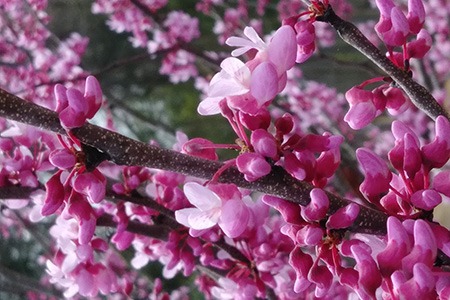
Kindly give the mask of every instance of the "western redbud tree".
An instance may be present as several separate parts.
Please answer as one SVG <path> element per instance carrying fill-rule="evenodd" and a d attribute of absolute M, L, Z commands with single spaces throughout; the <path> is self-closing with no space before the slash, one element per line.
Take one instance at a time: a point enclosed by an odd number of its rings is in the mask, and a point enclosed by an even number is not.
<path fill-rule="evenodd" d="M 115 122 L 102 91 L 101 76 L 95 77 L 80 64 L 89 41 L 78 33 L 57 41 L 48 28 L 47 0 L 4 0 L 0 2 L 0 149 L 0 192 L 1 204 L 0 231 L 6 239 L 12 227 L 19 236 L 41 224 L 47 225 L 48 248 L 37 260 L 46 271 L 40 282 L 26 285 L 28 297 L 35 299 L 63 295 L 69 298 L 109 296 L 160 299 L 188 299 L 191 288 L 199 291 L 208 299 L 450 299 L 450 232 L 436 215 L 450 198 L 450 115 L 448 111 L 450 67 L 450 4 L 444 0 L 376 0 L 369 3 L 380 19 L 356 24 L 350 23 L 352 6 L 344 0 L 319 0 L 241 1 L 204 0 L 195 2 L 196 15 L 172 9 L 168 0 L 99 0 L 92 2 L 92 13 L 105 15 L 110 30 L 127 34 L 133 47 L 144 50 L 148 59 L 161 58 L 160 72 L 172 83 L 191 82 L 201 93 L 197 110 L 200 115 L 222 115 L 237 137 L 227 144 L 177 132 L 174 149 L 164 149 L 155 141 L 140 142 L 115 132 Z M 357 83 L 343 95 L 323 83 L 309 80 L 302 75 L 302 65 L 342 40 L 364 55 L 368 61 L 354 65 L 371 70 L 374 77 Z M 199 16 L 213 20 L 220 51 L 200 48 L 194 42 L 202 39 Z M 192 285 L 165 292 L 163 282 L 179 273 L 196 278 Z M 277 11 L 279 22 L 276 30 L 263 31 L 266 11 Z M 164 265 L 160 278 L 150 278 L 140 269 L 156 261 Z M 90 123 L 99 110 L 103 112 L 103 128 Z M 229 149 L 233 158 L 220 159 L 218 149 Z M 216 66 L 216 72 L 206 72 L 205 62 Z M 2 268 L 3 277 L 17 275 Z M 109 235 L 101 229 L 112 228 Z"/>

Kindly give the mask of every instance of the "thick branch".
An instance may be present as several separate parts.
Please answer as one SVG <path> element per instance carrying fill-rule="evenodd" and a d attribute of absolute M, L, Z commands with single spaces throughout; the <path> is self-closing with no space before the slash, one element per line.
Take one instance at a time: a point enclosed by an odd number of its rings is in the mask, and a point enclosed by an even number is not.
<path fill-rule="evenodd" d="M 155 238 L 161 240 L 167 240 L 169 234 L 171 229 L 167 226 L 163 225 L 148 225 L 133 221 L 129 221 L 126 230 L 133 233 L 146 236 Z M 110 215 L 101 215 L 97 220 L 97 226 L 113 227 L 117 227 L 116 223 Z"/>
<path fill-rule="evenodd" d="M 166 170 L 205 179 L 211 179 L 216 172 L 224 165 L 220 162 L 207 160 L 182 154 L 171 150 L 163 149 L 134 140 L 114 132 L 89 124 L 72 131 L 82 142 L 106 153 L 112 162 L 120 165 L 139 166 Z M 249 182 L 245 180 L 243 175 L 235 168 L 230 168 L 223 172 L 220 178 L 221 182 L 233 183 L 240 187 L 276 196 L 301 205 L 305 205 L 310 202 L 309 193 L 314 188 L 311 184 L 294 179 L 281 168 L 275 167 L 270 174 L 254 182 Z M 20 98 L 0 89 L 0 116 L 61 134 L 67 134 L 61 126 L 56 113 Z M 387 216 L 382 212 L 361 206 L 360 213 L 351 230 L 357 232 L 376 234 L 385 234 Z M 340 208 L 346 206 L 350 201 L 329 193 L 330 205 L 329 214 L 333 213 Z"/>
<path fill-rule="evenodd" d="M 396 82 L 410 98 L 414 105 L 423 111 L 434 120 L 437 116 L 442 115 L 446 117 L 450 120 L 450 114 L 441 107 L 427 89 L 412 79 L 408 73 L 394 65 L 387 57 L 364 36 L 355 25 L 342 19 L 337 15 L 329 5 L 324 15 L 317 18 L 318 21 L 326 22 L 333 26 L 343 40 L 359 51 L 367 57 Z"/>

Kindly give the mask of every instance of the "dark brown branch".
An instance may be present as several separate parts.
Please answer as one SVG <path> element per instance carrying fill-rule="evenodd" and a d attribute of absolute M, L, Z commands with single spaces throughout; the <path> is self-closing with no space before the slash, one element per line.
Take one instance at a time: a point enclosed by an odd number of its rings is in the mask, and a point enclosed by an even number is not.
<path fill-rule="evenodd" d="M 13 199 L 28 199 L 31 193 L 37 189 L 35 188 L 19 186 L 2 186 L 4 187 L 0 187 L 0 199 L 4 200 Z"/>
<path fill-rule="evenodd" d="M 146 236 L 155 238 L 161 240 L 167 240 L 169 234 L 171 230 L 168 226 L 159 224 L 153 225 L 149 225 L 133 221 L 129 221 L 126 230 L 133 233 Z M 116 223 L 110 215 L 101 215 L 97 220 L 97 226 L 116 227 L 117 225 Z"/>
<path fill-rule="evenodd" d="M 104 152 L 110 157 L 111 161 L 119 165 L 140 166 L 166 170 L 205 179 L 211 179 L 216 172 L 224 165 L 220 162 L 206 160 L 182 154 L 171 150 L 163 149 L 134 140 L 114 132 L 89 124 L 72 131 L 84 143 Z M 248 182 L 236 168 L 230 168 L 223 172 L 220 178 L 221 182 L 233 183 L 242 188 L 249 189 L 276 196 L 301 205 L 305 205 L 310 202 L 309 193 L 314 188 L 311 184 L 294 179 L 281 168 L 275 167 L 270 174 L 254 182 Z M 56 113 L 30 102 L 25 101 L 5 91 L 0 89 L 0 116 L 61 134 L 67 134 L 61 126 Z M 351 230 L 355 232 L 378 234 L 385 234 L 387 217 L 383 212 L 360 206 L 360 213 Z M 340 208 L 348 205 L 351 201 L 329 193 L 330 205 L 329 214 L 333 213 Z"/>
<path fill-rule="evenodd" d="M 430 118 L 435 119 L 440 115 L 447 117 L 450 121 L 450 114 L 441 107 L 427 89 L 412 79 L 408 73 L 394 65 L 386 56 L 365 37 L 355 25 L 342 19 L 337 15 L 329 5 L 324 15 L 317 18 L 318 21 L 326 22 L 333 26 L 343 40 L 359 51 L 367 57 L 396 82 L 410 98 L 414 105 L 426 113 Z"/>

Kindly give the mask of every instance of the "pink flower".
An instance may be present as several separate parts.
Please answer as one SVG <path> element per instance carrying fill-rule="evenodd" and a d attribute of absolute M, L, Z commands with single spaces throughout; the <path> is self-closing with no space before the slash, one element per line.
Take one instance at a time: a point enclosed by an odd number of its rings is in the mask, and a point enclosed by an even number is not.
<path fill-rule="evenodd" d="M 420 32 L 421 30 L 425 20 L 425 9 L 422 0 L 408 0 L 408 12 L 407 17 L 411 33 L 416 34 Z"/>
<path fill-rule="evenodd" d="M 349 125 L 353 129 L 357 130 L 362 128 L 368 125 L 377 115 L 377 110 L 373 102 L 373 92 L 365 90 L 358 86 L 355 86 L 346 92 L 345 96 L 350 105 L 350 109 L 345 116 L 344 119 Z"/>
<path fill-rule="evenodd" d="M 360 186 L 360 191 L 368 197 L 377 196 L 384 193 L 388 192 L 389 188 L 389 184 L 392 178 L 392 174 L 389 169 L 386 163 L 374 153 L 370 150 L 365 148 L 360 148 L 356 150 L 356 155 L 365 175 L 365 178 L 363 182 Z"/>
<path fill-rule="evenodd" d="M 407 53 L 409 58 L 413 58 L 422 59 L 425 55 L 430 49 L 433 41 L 431 36 L 427 30 L 423 29 L 421 29 L 417 35 L 415 40 L 411 41 L 407 43 Z"/>
<path fill-rule="evenodd" d="M 229 96 L 240 95 L 246 94 L 250 89 L 250 77 L 251 73 L 250 70 L 243 62 L 236 58 L 230 57 L 222 61 L 221 65 L 222 70 L 211 78 L 208 94 L 208 97 L 201 102 L 198 107 L 198 112 L 202 115 L 211 115 L 220 113 L 219 104 L 218 106 L 219 101 Z"/>
<path fill-rule="evenodd" d="M 230 106 L 247 113 L 256 114 L 259 109 L 268 103 L 280 92 L 284 89 L 287 81 L 287 76 L 286 71 L 295 65 L 295 53 L 296 49 L 295 40 L 295 34 L 293 30 L 290 26 L 283 26 L 277 30 L 268 45 L 259 37 L 254 29 L 247 27 L 244 32 L 248 39 L 237 37 L 232 37 L 227 40 L 228 45 L 240 47 L 231 53 L 234 55 L 240 55 L 252 49 L 256 49 L 258 51 L 254 58 L 245 64 L 237 58 L 227 58 L 221 64 L 222 70 L 212 78 L 208 92 L 208 97 L 201 102 L 198 108 L 198 112 L 203 115 L 208 115 L 220 113 L 219 102 L 225 98 L 230 102 Z"/>
<path fill-rule="evenodd" d="M 195 138 L 188 141 L 182 145 L 182 153 L 185 153 L 194 156 L 212 160 L 217 160 L 218 158 L 216 151 L 214 147 L 214 143 L 206 139 L 200 138 Z"/>
<path fill-rule="evenodd" d="M 411 250 L 412 244 L 408 235 L 405 229 L 402 224 L 397 218 L 393 217 L 389 217 L 387 223 L 387 244 L 384 250 L 377 255 L 377 259 L 381 272 L 385 276 L 389 276 L 396 270 L 401 268 L 401 259 Z"/>
<path fill-rule="evenodd" d="M 435 133 L 436 131 L 435 139 L 430 143 L 422 147 L 423 158 L 425 166 L 432 168 L 440 168 L 449 160 L 450 156 L 450 122 L 443 116 L 439 116 L 436 118 Z"/>
<path fill-rule="evenodd" d="M 325 217 L 329 207 L 329 200 L 326 194 L 323 190 L 318 188 L 313 188 L 310 193 L 311 201 L 306 206 L 302 207 L 301 212 L 301 216 L 306 220 L 310 222 L 322 220 Z"/>
<path fill-rule="evenodd" d="M 45 216 L 51 215 L 59 209 L 63 203 L 65 198 L 65 190 L 60 178 L 62 173 L 63 172 L 59 171 L 52 176 L 47 182 L 45 186 L 46 188 L 46 195 L 43 206 L 41 212 L 42 215 Z"/>
<path fill-rule="evenodd" d="M 355 203 L 351 203 L 346 206 L 339 209 L 333 214 L 329 217 L 326 226 L 329 229 L 338 229 L 350 227 L 356 219 L 358 215 L 360 210 L 359 206 Z"/>
<path fill-rule="evenodd" d="M 73 128 L 80 127 L 89 119 L 93 118 L 100 107 L 102 102 L 102 92 L 98 82 L 93 76 L 89 76 L 86 78 L 85 91 L 84 95 L 78 90 L 71 88 L 67 89 L 60 84 L 55 85 L 54 91 L 57 104 L 56 110 L 59 114 L 60 121 L 63 126 L 68 129 Z"/>
<path fill-rule="evenodd" d="M 188 200 L 196 208 L 186 208 L 175 211 L 175 217 L 177 221 L 187 227 L 197 230 L 201 230 L 208 229 L 218 224 L 225 234 L 231 238 L 235 238 L 242 234 L 246 228 L 247 223 L 250 215 L 249 210 L 240 198 L 234 198 L 225 200 L 215 193 L 206 187 L 194 182 L 185 183 L 184 192 Z"/>
<path fill-rule="evenodd" d="M 358 285 L 356 286 L 356 290 L 362 299 L 376 298 L 376 291 L 381 284 L 382 280 L 381 274 L 378 268 L 376 263 L 369 252 L 365 249 L 367 248 L 359 245 L 354 245 L 350 247 L 353 256 L 356 261 L 356 267 L 358 271 Z"/>
<path fill-rule="evenodd" d="M 407 279 L 403 272 L 397 271 L 392 275 L 391 279 L 393 284 L 393 288 L 394 294 L 398 296 L 401 299 L 431 299 L 436 298 L 435 283 L 436 281 L 435 276 L 428 266 L 421 263 L 414 264 L 413 271 L 413 276 L 409 280 L 405 280 Z"/>
<path fill-rule="evenodd" d="M 377 7 L 380 9 L 380 19 L 375 26 L 375 30 L 384 43 L 390 46 L 400 46 L 406 43 L 406 38 L 410 31 L 408 21 L 401 9 L 395 6 L 392 0 L 376 0 Z"/>
<path fill-rule="evenodd" d="M 90 242 L 94 234 L 96 226 L 96 220 L 97 220 L 94 209 L 91 206 L 83 197 L 82 195 L 72 190 L 72 192 L 68 199 L 68 203 L 66 208 L 69 215 L 73 216 L 79 223 L 79 233 L 78 240 L 80 244 L 86 244 Z"/>
<path fill-rule="evenodd" d="M 106 192 L 106 179 L 102 173 L 97 169 L 95 169 L 91 172 L 87 172 L 77 175 L 74 179 L 73 184 L 73 189 L 80 193 L 87 196 L 89 200 L 95 203 L 98 203 L 104 199 Z"/>
<path fill-rule="evenodd" d="M 296 246 L 291 252 L 289 256 L 289 263 L 294 269 L 296 273 L 296 278 L 294 286 L 294 292 L 298 293 L 302 292 L 309 288 L 312 283 L 308 278 L 308 274 L 312 267 L 314 262 L 310 255 L 304 253 L 300 247 Z"/>
<path fill-rule="evenodd" d="M 430 211 L 432 210 L 438 205 L 442 202 L 442 196 L 435 190 L 431 190 L 427 189 L 429 190 L 420 190 L 415 192 L 411 197 L 411 201 L 414 206 L 418 208 Z"/>
<path fill-rule="evenodd" d="M 75 165 L 77 161 L 76 157 L 73 152 L 68 149 L 64 148 L 62 149 L 57 149 L 51 152 L 49 158 L 51 164 L 63 170 L 68 169 L 70 169 L 75 166 Z"/>
<path fill-rule="evenodd" d="M 253 131 L 251 135 L 251 143 L 255 151 L 256 152 L 266 157 L 273 158 L 275 158 L 278 153 L 277 144 L 277 143 L 274 137 L 270 133 L 263 129 L 258 129 L 254 131 Z"/>
<path fill-rule="evenodd" d="M 312 56 L 315 50 L 315 30 L 314 26 L 311 22 L 302 20 L 297 22 L 294 26 L 296 33 L 297 50 L 296 61 L 298 63 L 303 63 Z"/>
<path fill-rule="evenodd" d="M 279 211 L 285 221 L 292 224 L 300 224 L 303 222 L 300 218 L 300 205 L 290 202 L 280 198 L 268 195 L 264 195 L 262 199 L 263 202 L 268 205 Z M 314 202 L 311 207 L 315 208 Z"/>
<path fill-rule="evenodd" d="M 245 179 L 248 181 L 254 181 L 270 173 L 271 167 L 264 157 L 257 153 L 243 153 L 237 157 L 236 161 L 236 165 L 239 171 L 244 174 Z"/>

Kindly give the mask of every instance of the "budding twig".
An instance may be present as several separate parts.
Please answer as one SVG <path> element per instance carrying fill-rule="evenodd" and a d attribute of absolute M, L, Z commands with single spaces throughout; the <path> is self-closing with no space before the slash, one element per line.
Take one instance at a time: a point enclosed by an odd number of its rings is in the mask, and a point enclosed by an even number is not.
<path fill-rule="evenodd" d="M 330 5 L 323 15 L 316 18 L 317 21 L 326 22 L 333 26 L 343 40 L 366 56 L 398 84 L 408 96 L 414 105 L 423 111 L 434 120 L 441 114 L 450 120 L 450 114 L 445 110 L 439 104 L 427 89 L 412 79 L 410 75 L 396 66 L 376 47 L 368 40 L 354 24 L 344 20 L 337 16 Z"/>

